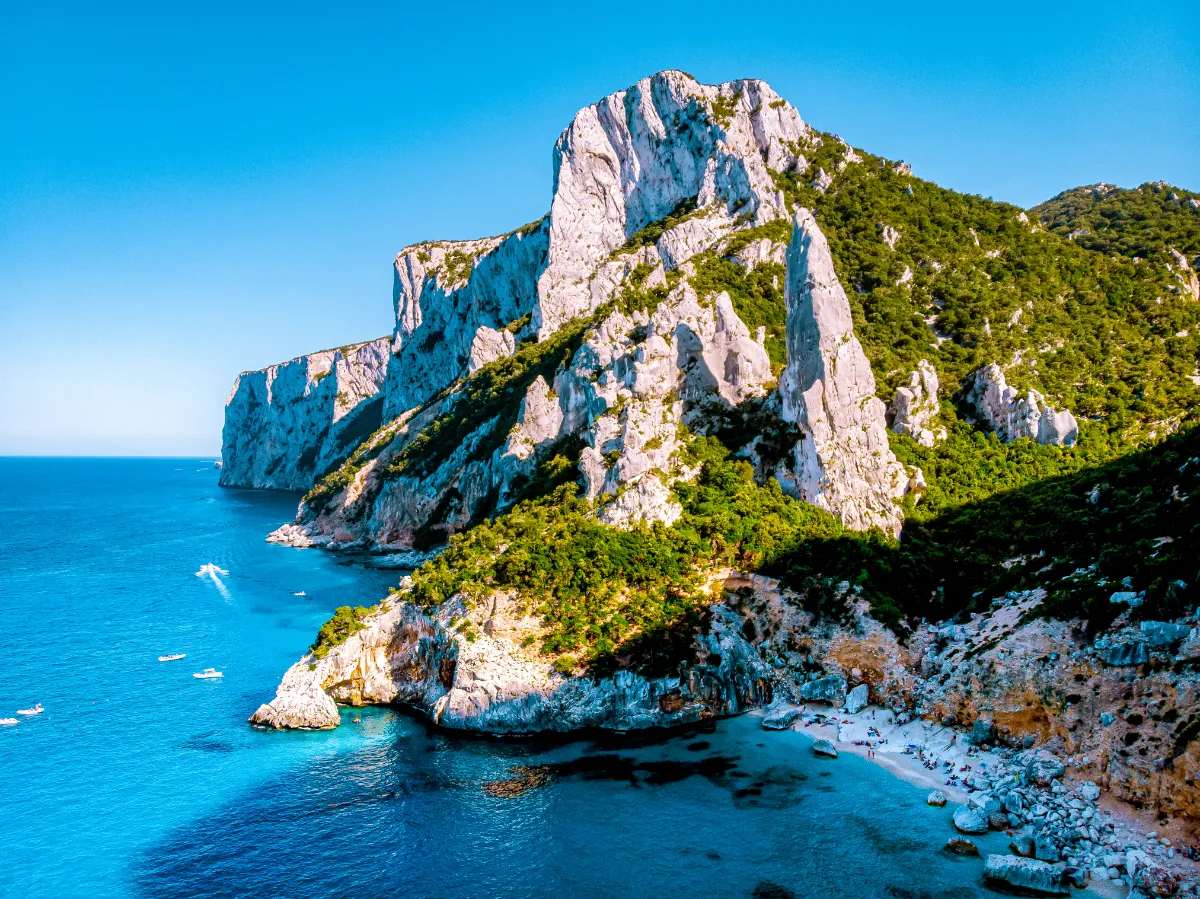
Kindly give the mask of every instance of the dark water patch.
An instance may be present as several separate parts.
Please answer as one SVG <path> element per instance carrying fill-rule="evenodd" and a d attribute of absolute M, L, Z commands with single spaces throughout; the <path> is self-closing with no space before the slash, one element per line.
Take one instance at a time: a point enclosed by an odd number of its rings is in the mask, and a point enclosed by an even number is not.
<path fill-rule="evenodd" d="M 197 736 L 188 739 L 181 744 L 182 748 L 197 751 L 215 753 L 231 753 L 237 750 L 231 743 L 209 736 Z"/>
<path fill-rule="evenodd" d="M 644 786 L 658 787 L 681 782 L 693 777 L 701 777 L 716 785 L 726 785 L 728 775 L 735 771 L 738 760 L 736 756 L 714 755 L 698 760 L 640 760 L 633 756 L 606 753 L 597 755 L 585 755 L 564 761 L 534 766 L 516 766 L 510 769 L 511 777 L 499 780 L 484 781 L 484 791 L 499 798 L 513 798 L 536 788 L 546 786 L 553 781 L 575 778 L 587 781 L 602 781 L 623 782 L 635 787 Z"/>
<path fill-rule="evenodd" d="M 790 889 L 772 881 L 765 880 L 759 882 L 754 888 L 750 895 L 755 899 L 797 899 L 797 893 Z"/>

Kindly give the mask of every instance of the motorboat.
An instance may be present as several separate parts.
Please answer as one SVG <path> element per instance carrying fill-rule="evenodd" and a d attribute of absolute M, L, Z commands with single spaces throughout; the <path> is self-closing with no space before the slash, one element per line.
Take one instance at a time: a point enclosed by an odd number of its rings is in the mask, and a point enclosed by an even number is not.
<path fill-rule="evenodd" d="M 222 678 L 224 674 L 210 667 L 206 669 L 202 672 L 194 673 L 192 677 L 199 679 L 203 679 Z"/>
<path fill-rule="evenodd" d="M 163 655 L 158 657 L 158 662 L 168 662 L 182 659 L 186 657 L 186 654 L 180 653 L 171 654 Z"/>
<path fill-rule="evenodd" d="M 10 726 L 18 724 L 18 718 L 0 718 L 0 726 Z"/>
<path fill-rule="evenodd" d="M 34 716 L 42 714 L 45 710 L 39 702 L 34 707 L 27 709 L 21 709 L 17 710 L 17 715 L 28 716 Z"/>
<path fill-rule="evenodd" d="M 293 595 L 297 597 L 304 597 L 307 595 L 305 591 L 298 591 L 300 592 L 295 592 Z"/>

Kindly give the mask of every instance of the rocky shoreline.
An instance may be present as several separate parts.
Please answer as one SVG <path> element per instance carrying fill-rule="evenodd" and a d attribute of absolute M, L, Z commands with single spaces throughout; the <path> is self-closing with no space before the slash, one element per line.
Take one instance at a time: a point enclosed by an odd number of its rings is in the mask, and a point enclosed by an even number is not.
<path fill-rule="evenodd" d="M 1154 664 L 1162 651 L 1186 652 L 1195 630 L 1174 624 L 1175 649 L 1153 642 L 1163 629 L 1117 624 L 1108 636 L 1081 646 L 1067 624 L 1029 617 L 1037 596 L 1006 597 L 963 624 L 923 625 L 902 643 L 847 591 L 849 620 L 817 620 L 803 608 L 803 599 L 769 578 L 722 571 L 712 577 L 713 609 L 689 656 L 673 671 L 652 676 L 626 670 L 595 679 L 582 671 L 558 671 L 535 647 L 544 623 L 529 616 L 514 597 L 498 593 L 480 604 L 455 597 L 435 609 L 422 610 L 395 594 L 364 618 L 360 629 L 319 657 L 309 653 L 287 672 L 274 699 L 257 710 L 250 722 L 269 728 L 329 728 L 340 723 L 337 705 L 396 704 L 414 711 L 440 727 L 467 733 L 524 735 L 592 730 L 626 731 L 684 725 L 755 710 L 767 729 L 798 729 L 828 744 L 828 754 L 855 752 L 939 793 L 964 837 L 950 850 L 970 852 L 970 833 L 1000 830 L 1011 836 L 1014 862 L 989 859 L 991 878 L 1061 896 L 1068 885 L 1130 892 L 1131 897 L 1200 895 L 1186 753 L 1176 758 L 1182 790 L 1173 793 L 1175 780 L 1160 780 L 1153 803 L 1144 801 L 1142 772 L 1163 767 L 1144 754 L 1096 758 L 1115 728 L 1120 704 L 1100 705 L 1108 686 L 1137 687 L 1149 697 L 1164 678 L 1173 680 L 1177 701 L 1186 714 L 1193 677 Z M 1123 747 L 1149 744 L 1167 716 L 1125 715 L 1114 739 Z M 1112 664 L 1147 655 L 1142 668 Z M 1091 684 L 1090 703 L 1073 692 Z"/>
<path fill-rule="evenodd" d="M 1075 779 L 1060 759 L 1045 750 L 1016 750 L 977 742 L 987 729 L 963 729 L 917 719 L 905 722 L 890 709 L 868 706 L 854 712 L 827 706 L 779 704 L 761 712 L 764 730 L 793 729 L 813 737 L 815 752 L 821 744 L 868 759 L 913 784 L 930 788 L 929 805 L 945 808 L 948 821 L 961 836 L 951 838 L 946 850 L 967 855 L 980 854 L 969 837 L 999 831 L 1011 837 L 1011 857 L 989 854 L 984 877 L 1014 887 L 1052 895 L 1066 895 L 1070 888 L 1088 887 L 1102 895 L 1145 896 L 1200 895 L 1200 872 L 1189 843 L 1177 834 L 1169 837 L 1131 807 L 1104 794 L 1093 781 Z"/>

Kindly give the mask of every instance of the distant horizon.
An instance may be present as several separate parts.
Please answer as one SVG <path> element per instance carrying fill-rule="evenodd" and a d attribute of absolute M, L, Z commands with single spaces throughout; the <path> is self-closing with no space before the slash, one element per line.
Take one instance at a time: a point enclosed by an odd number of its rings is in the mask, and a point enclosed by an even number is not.
<path fill-rule="evenodd" d="M 200 456 L 192 447 L 219 442 L 224 404 L 237 374 L 393 331 L 391 259 L 402 247 L 422 240 L 477 238 L 506 232 L 549 211 L 552 144 L 578 110 L 663 68 L 684 69 L 705 83 L 761 77 L 807 121 L 871 152 L 909 162 L 916 175 L 946 187 L 1028 208 L 1074 187 L 1104 182 L 1128 188 L 1159 180 L 1200 190 L 1200 129 L 1187 126 L 1186 109 L 1200 108 L 1200 56 L 1188 41 L 1163 39 L 1163 25 L 1195 14 L 1186 3 L 1023 6 L 998 13 L 936 4 L 898 20 L 885 5 L 856 14 L 852 29 L 838 10 L 769 3 L 754 13 L 759 28 L 731 29 L 727 5 L 663 2 L 656 13 L 681 27 L 653 30 L 595 23 L 588 11 L 556 7 L 408 9 L 379 4 L 352 13 L 316 7 L 210 7 L 199 20 L 186 10 L 128 4 L 104 10 L 74 4 L 11 10 L 0 36 L 0 72 L 9 88 L 0 100 L 8 134 L 0 152 L 0 348 L 16 375 L 0 385 L 0 455 L 60 458 L 65 445 L 79 458 Z M 454 55 L 436 40 L 409 41 L 402 56 L 395 52 L 397 34 L 453 35 Z M 1105 40 L 1078 40 L 1081 30 Z"/>

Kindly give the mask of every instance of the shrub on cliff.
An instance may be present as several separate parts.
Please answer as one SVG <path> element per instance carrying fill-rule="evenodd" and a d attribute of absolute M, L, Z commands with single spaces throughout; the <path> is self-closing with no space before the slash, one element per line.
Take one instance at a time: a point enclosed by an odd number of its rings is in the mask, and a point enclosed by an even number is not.
<path fill-rule="evenodd" d="M 316 658 L 324 658 L 331 649 L 345 642 L 350 636 L 366 627 L 362 620 L 372 611 L 364 607 L 354 607 L 344 606 L 336 609 L 334 615 L 322 625 L 314 642 L 310 647 L 310 651 Z"/>

